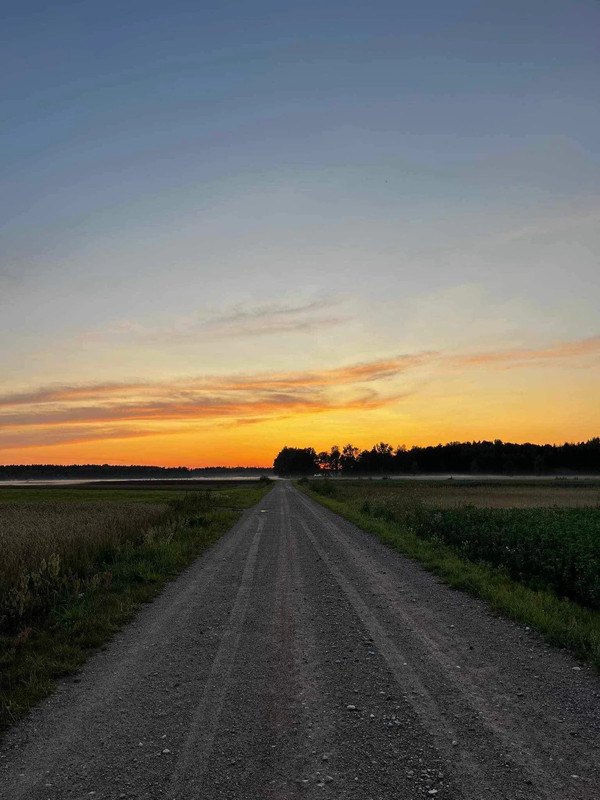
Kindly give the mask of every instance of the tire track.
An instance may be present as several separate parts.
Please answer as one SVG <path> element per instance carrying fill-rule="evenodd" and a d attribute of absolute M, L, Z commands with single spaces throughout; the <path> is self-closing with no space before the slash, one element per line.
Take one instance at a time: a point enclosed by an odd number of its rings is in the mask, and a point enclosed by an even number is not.
<path fill-rule="evenodd" d="M 292 526 L 292 521 L 286 485 L 284 485 L 282 496 L 283 522 L 283 532 L 285 544 L 287 583 L 285 591 L 290 598 L 294 620 L 294 633 L 292 649 L 299 690 L 298 698 L 302 704 L 304 712 L 303 716 L 304 740 L 297 754 L 298 778 L 306 780 L 309 775 L 318 777 L 317 786 L 323 789 L 324 783 L 322 779 L 323 763 L 321 754 L 328 749 L 329 744 L 334 737 L 334 732 L 329 715 L 323 713 L 323 706 L 318 687 L 323 680 L 318 668 L 318 649 L 314 627 L 310 619 L 310 612 L 305 599 L 305 581 L 302 570 L 297 538 Z M 339 777 L 335 768 L 328 769 L 329 776 L 333 781 Z M 282 800 L 281 794 L 275 796 L 274 800 Z"/>
<path fill-rule="evenodd" d="M 265 521 L 264 517 L 259 517 L 258 526 L 248 553 L 240 585 L 230 617 L 228 626 L 223 635 L 202 695 L 192 719 L 186 740 L 176 764 L 169 792 L 173 800 L 179 800 L 183 797 L 193 800 L 200 797 L 203 776 L 207 767 L 223 704 L 229 683 L 229 678 L 235 659 L 241 636 L 255 571 L 259 545 Z"/>
<path fill-rule="evenodd" d="M 432 735 L 438 747 L 445 749 L 447 742 L 455 739 L 457 732 L 441 715 L 439 707 L 418 677 L 415 670 L 409 667 L 404 655 L 392 641 L 381 624 L 354 587 L 321 546 L 305 521 L 301 520 L 302 528 L 315 550 L 326 565 L 351 604 L 358 617 L 372 638 L 388 665 L 397 682 L 408 695 L 409 700 L 423 721 L 425 726 Z M 463 749 L 459 754 L 461 759 L 461 770 L 468 796 L 480 786 L 478 763 Z"/>

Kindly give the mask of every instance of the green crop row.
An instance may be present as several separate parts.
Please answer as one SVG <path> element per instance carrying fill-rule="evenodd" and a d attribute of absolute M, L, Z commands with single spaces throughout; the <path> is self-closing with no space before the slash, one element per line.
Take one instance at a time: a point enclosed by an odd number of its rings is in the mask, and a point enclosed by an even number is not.
<path fill-rule="evenodd" d="M 514 579 L 536 588 L 550 588 L 558 594 L 592 608 L 600 609 L 600 508 L 485 509 L 466 507 L 459 509 L 430 510 L 422 509 L 413 513 L 409 522 L 420 537 L 440 540 L 470 560 L 487 562 L 503 569 Z"/>

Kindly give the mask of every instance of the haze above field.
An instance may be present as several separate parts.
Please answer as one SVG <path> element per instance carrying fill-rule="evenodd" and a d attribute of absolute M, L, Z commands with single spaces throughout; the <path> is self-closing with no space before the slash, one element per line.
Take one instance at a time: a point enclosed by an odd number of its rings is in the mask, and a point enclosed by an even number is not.
<path fill-rule="evenodd" d="M 600 9 L 594 0 L 393 3 L 307 2 L 300 4 L 222 2 L 211 7 L 193 2 L 19 3 L 10 0 L 2 9 L 4 122 L 0 160 L 5 185 L 0 206 L 0 463 L 269 464 L 283 445 L 322 448 L 349 440 L 362 449 L 380 440 L 410 446 L 479 439 L 557 443 L 590 439 L 600 432 L 600 333 L 598 48 Z"/>

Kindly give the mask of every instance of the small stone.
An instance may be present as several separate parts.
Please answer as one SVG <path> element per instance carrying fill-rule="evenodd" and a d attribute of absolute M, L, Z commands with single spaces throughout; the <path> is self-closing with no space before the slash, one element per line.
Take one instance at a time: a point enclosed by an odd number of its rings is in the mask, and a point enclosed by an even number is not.
<path fill-rule="evenodd" d="M 357 710 L 355 705 L 351 704 L 348 704 L 346 708 L 351 711 L 355 711 Z"/>
<path fill-rule="evenodd" d="M 165 754 L 169 754 L 171 751 L 167 748 L 166 748 L 162 750 L 162 753 Z"/>
<path fill-rule="evenodd" d="M 430 789 L 428 792 L 429 795 L 434 795 L 438 793 L 438 790 L 436 789 Z"/>
<path fill-rule="evenodd" d="M 572 668 L 574 672 L 575 671 L 581 671 L 581 667 L 577 666 L 576 666 Z"/>

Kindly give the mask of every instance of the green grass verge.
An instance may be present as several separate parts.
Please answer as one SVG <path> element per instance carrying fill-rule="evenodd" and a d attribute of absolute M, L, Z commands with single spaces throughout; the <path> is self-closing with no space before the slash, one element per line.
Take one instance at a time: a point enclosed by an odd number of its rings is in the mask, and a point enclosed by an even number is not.
<path fill-rule="evenodd" d="M 375 536 L 383 543 L 410 558 L 417 560 L 429 571 L 437 575 L 452 588 L 468 592 L 485 600 L 493 610 L 540 632 L 548 643 L 566 649 L 600 669 L 600 613 L 583 607 L 565 598 L 561 598 L 549 591 L 531 589 L 512 579 L 502 570 L 485 563 L 475 563 L 462 558 L 451 548 L 439 542 L 420 538 L 402 523 L 380 520 L 354 509 L 347 504 L 312 491 L 305 485 L 296 483 L 298 488 L 317 502 Z"/>
<path fill-rule="evenodd" d="M 174 529 L 172 524 L 166 527 L 164 537 L 159 527 L 153 536 L 134 546 L 123 548 L 106 567 L 110 570 L 110 580 L 79 596 L 66 596 L 56 602 L 48 615 L 15 636 L 0 636 L 0 732 L 7 729 L 25 715 L 27 711 L 54 689 L 56 679 L 80 669 L 91 651 L 103 646 L 113 635 L 127 624 L 141 605 L 150 601 L 160 592 L 165 584 L 193 562 L 204 550 L 218 540 L 239 519 L 241 509 L 255 504 L 272 487 L 254 485 L 240 488 L 230 488 L 219 497 L 219 504 L 228 507 L 205 510 L 199 515 L 190 508 Z"/>

